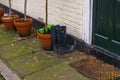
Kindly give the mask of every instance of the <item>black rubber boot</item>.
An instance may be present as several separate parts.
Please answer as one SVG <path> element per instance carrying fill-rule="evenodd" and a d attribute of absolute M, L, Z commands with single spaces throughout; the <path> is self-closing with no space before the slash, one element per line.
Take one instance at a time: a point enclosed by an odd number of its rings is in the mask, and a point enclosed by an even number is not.
<path fill-rule="evenodd" d="M 68 46 L 66 43 L 66 26 L 60 26 L 56 27 L 57 34 L 57 38 L 58 48 L 58 52 L 61 53 L 65 53 L 73 51 L 74 47 L 75 46 Z"/>
<path fill-rule="evenodd" d="M 51 29 L 51 32 L 53 45 L 53 52 L 56 53 L 57 53 L 58 49 L 57 36 L 56 28 L 60 26 L 59 25 L 55 25 L 57 26 L 53 26 Z"/>

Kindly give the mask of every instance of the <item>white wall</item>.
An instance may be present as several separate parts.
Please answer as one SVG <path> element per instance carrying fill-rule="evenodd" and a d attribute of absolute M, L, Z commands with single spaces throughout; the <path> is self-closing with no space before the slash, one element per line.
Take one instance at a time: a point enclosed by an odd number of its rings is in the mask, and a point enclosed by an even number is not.
<path fill-rule="evenodd" d="M 67 33 L 71 34 L 78 38 L 83 40 L 88 43 L 91 43 L 91 38 L 90 27 L 89 23 L 90 25 L 90 20 L 88 20 L 90 16 L 89 13 L 90 13 L 89 8 L 89 4 L 90 0 L 48 0 L 49 2 L 49 15 L 48 20 L 49 18 L 49 23 L 64 25 L 68 26 L 67 27 Z M 39 17 L 43 19 L 43 22 L 45 22 L 45 0 L 28 0 L 27 10 L 27 14 L 37 19 L 39 18 Z M 12 8 L 19 11 L 23 12 L 24 8 L 23 9 L 24 4 L 24 0 L 12 0 Z M 8 0 L 0 0 L 0 3 L 2 3 L 6 5 L 8 5 Z"/>

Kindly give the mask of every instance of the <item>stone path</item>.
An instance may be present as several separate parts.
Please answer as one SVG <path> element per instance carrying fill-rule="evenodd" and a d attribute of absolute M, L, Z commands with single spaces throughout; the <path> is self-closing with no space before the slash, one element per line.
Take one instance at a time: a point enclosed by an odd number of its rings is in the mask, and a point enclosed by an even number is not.
<path fill-rule="evenodd" d="M 37 37 L 32 37 L 28 39 L 22 40 L 17 39 L 18 37 L 17 33 L 12 31 L 13 32 L 7 31 L 9 32 L 5 31 L 4 26 L 3 24 L 0 24 L 0 59 L 1 57 L 0 64 L 0 70 L 1 74 L 5 77 L 6 80 L 90 80 L 90 79 L 77 72 L 77 71 L 68 65 L 69 61 L 67 60 L 60 60 L 55 58 L 47 54 L 51 54 L 51 52 L 45 51 L 36 51 L 40 49 L 40 46 L 39 39 L 35 38 Z M 74 53 L 75 52 L 71 53 L 74 54 Z"/>
<path fill-rule="evenodd" d="M 20 79 L 17 74 L 12 71 L 1 61 L 0 62 L 0 71 L 3 77 L 7 80 L 20 80 Z"/>

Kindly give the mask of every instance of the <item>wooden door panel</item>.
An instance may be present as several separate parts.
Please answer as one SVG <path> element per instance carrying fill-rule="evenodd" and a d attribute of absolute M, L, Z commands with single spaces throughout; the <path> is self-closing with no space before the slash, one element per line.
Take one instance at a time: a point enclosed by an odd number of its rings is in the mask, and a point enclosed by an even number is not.
<path fill-rule="evenodd" d="M 112 41 L 111 39 L 112 47 L 112 51 L 118 54 L 120 54 L 120 0 L 116 0 L 115 5 L 115 14 L 114 23 L 113 21 L 114 24 L 112 32 L 113 30 L 112 34 L 113 32 L 112 37 Z"/>
<path fill-rule="evenodd" d="M 97 16 L 97 22 L 96 33 L 102 36 L 107 38 L 108 36 L 108 30 L 105 28 L 108 27 L 108 19 L 109 15 L 108 17 L 109 10 L 108 12 L 109 5 L 108 4 L 108 0 L 98 0 L 98 7 L 97 11 L 98 15 Z"/>
<path fill-rule="evenodd" d="M 120 42 L 120 0 L 116 0 L 117 2 L 116 1 L 116 5 L 115 9 L 116 7 L 115 12 L 115 26 L 113 28 L 113 37 L 114 35 L 113 39 L 119 42 Z"/>
<path fill-rule="evenodd" d="M 107 28 L 106 30 L 106 27 L 109 28 L 108 23 L 108 19 L 109 15 L 108 17 L 109 10 L 108 12 L 109 5 L 108 4 L 108 0 L 97 0 L 96 4 L 98 5 L 96 6 L 97 10 L 96 8 L 97 12 L 96 10 L 97 15 L 96 19 L 95 32 L 94 36 L 95 40 L 95 44 L 100 46 L 101 47 L 108 49 L 109 49 L 108 46 L 109 48 L 107 41 L 108 43 L 108 36 L 109 32 Z"/>
<path fill-rule="evenodd" d="M 93 44 L 94 44 L 107 50 L 117 54 L 120 55 L 120 0 L 94 0 L 94 12 L 93 17 L 94 15 L 93 20 L 94 18 L 93 22 L 94 21 L 93 25 L 94 23 L 93 30 L 94 30 L 93 35 Z"/>

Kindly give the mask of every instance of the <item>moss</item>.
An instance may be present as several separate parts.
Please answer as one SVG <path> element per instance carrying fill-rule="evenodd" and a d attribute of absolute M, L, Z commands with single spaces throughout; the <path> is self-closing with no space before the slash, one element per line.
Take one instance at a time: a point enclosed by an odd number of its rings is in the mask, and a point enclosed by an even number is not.
<path fill-rule="evenodd" d="M 45 54 L 52 55 L 52 53 L 50 52 L 45 52 L 47 53 Z"/>
<path fill-rule="evenodd" d="M 27 55 L 26 55 L 14 58 L 13 60 L 8 61 L 8 62 L 12 67 L 13 68 L 19 72 L 22 76 L 30 74 L 35 72 L 38 71 L 48 68 L 59 63 L 60 62 L 54 59 L 48 58 L 46 56 L 42 55 L 36 57 L 36 58 L 39 62 L 38 64 L 34 59 L 34 55 L 33 54 L 29 54 Z"/>
<path fill-rule="evenodd" d="M 5 80 L 3 76 L 1 74 L 0 76 L 0 80 Z"/>

